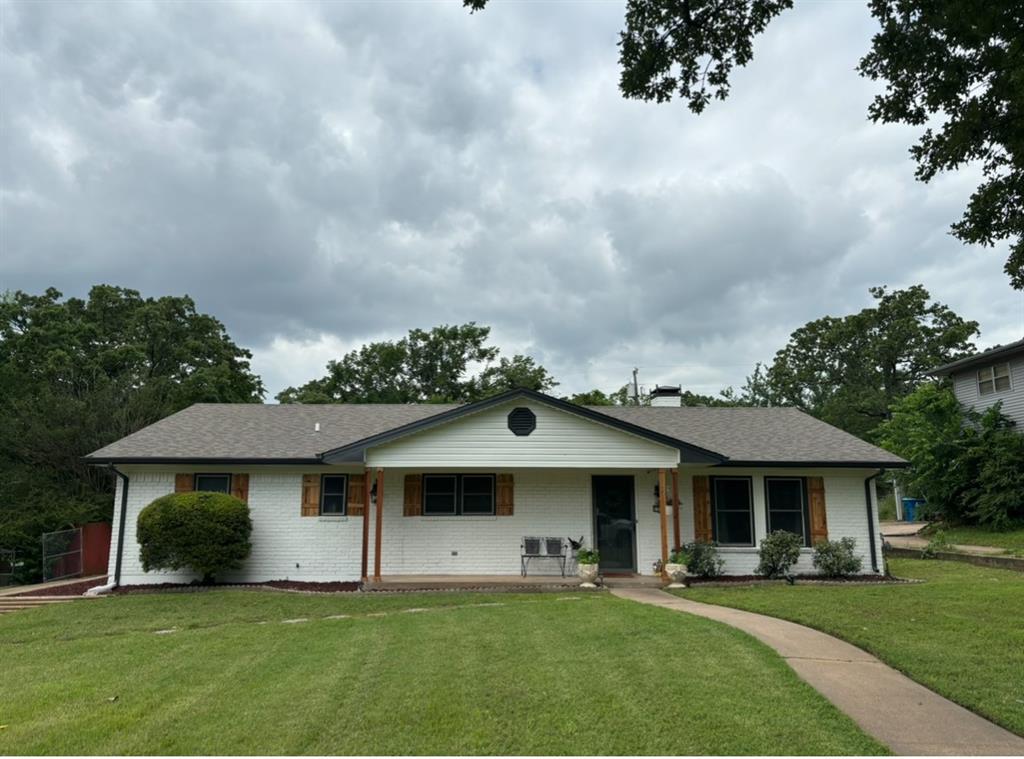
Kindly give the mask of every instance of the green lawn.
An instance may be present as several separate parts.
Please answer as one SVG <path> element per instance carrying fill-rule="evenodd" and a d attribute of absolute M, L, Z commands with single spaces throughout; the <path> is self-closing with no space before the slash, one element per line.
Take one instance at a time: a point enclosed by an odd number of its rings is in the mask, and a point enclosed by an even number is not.
<path fill-rule="evenodd" d="M 725 588 L 696 588 L 682 592 L 687 598 L 750 610 L 792 620 L 833 634 L 864 648 L 922 684 L 1024 736 L 1024 574 L 1008 570 L 983 568 L 963 563 L 906 559 L 888 561 L 892 572 L 899 577 L 926 579 L 926 584 L 871 586 L 772 586 Z"/>
<path fill-rule="evenodd" d="M 742 633 L 710 621 L 599 594 L 407 594 L 373 597 L 219 591 L 196 594 L 161 594 L 86 601 L 0 616 L 0 725 L 0 754 L 406 754 L 752 754 L 878 754 L 884 750 L 802 681 L 772 651 Z"/>
<path fill-rule="evenodd" d="M 1019 556 L 1024 556 L 1024 525 L 1008 531 L 998 532 L 975 526 L 940 527 L 949 543 L 958 544 L 992 546 L 1006 549 L 1008 553 Z M 924 533 L 923 537 L 931 537 L 935 531 L 930 527 Z"/>

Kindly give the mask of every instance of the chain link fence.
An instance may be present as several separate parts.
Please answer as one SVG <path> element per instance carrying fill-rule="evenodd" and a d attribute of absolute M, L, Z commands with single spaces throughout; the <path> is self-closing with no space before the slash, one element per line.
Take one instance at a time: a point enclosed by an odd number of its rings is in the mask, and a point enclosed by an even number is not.
<path fill-rule="evenodd" d="M 10 585 L 14 583 L 14 573 L 16 558 L 16 553 L 14 549 L 0 549 L 0 586 Z"/>
<path fill-rule="evenodd" d="M 42 560 L 43 582 L 82 575 L 82 528 L 77 528 L 42 534 Z"/>

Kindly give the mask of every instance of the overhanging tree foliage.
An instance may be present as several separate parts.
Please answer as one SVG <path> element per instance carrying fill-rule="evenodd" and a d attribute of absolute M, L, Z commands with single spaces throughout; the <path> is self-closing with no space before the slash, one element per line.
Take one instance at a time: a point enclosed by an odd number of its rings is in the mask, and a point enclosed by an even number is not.
<path fill-rule="evenodd" d="M 82 464 L 83 455 L 196 402 L 259 402 L 263 395 L 262 381 L 249 370 L 250 353 L 236 345 L 216 318 L 198 312 L 190 297 L 142 298 L 137 291 L 99 284 L 86 299 L 66 298 L 53 288 L 38 296 L 19 291 L 0 296 L 0 547 L 13 548 L 30 563 L 29 576 L 38 569 L 40 533 L 91 519 L 109 518 L 112 508 L 110 474 Z"/>
<path fill-rule="evenodd" d="M 1014 288 L 1024 290 L 1024 5 L 1017 0 L 870 0 L 868 7 L 881 26 L 858 69 L 863 76 L 886 83 L 885 92 L 876 97 L 868 112 L 872 121 L 923 126 L 932 121 L 942 121 L 938 128 L 928 127 L 911 152 L 917 163 L 917 179 L 927 182 L 937 174 L 972 162 L 981 165 L 985 179 L 972 196 L 962 219 L 951 227 L 954 235 L 963 241 L 991 246 L 1004 239 L 1011 242 L 1006 271 Z M 624 97 L 664 102 L 680 96 L 694 113 L 701 113 L 713 97 L 722 101 L 729 95 L 732 68 L 745 65 L 753 59 L 753 40 L 779 13 L 793 6 L 792 0 L 626 0 L 625 29 L 620 33 L 620 89 Z M 462 0 L 473 11 L 484 8 L 488 0 Z"/>
<path fill-rule="evenodd" d="M 929 370 L 969 354 L 973 350 L 972 337 L 978 333 L 976 322 L 964 320 L 947 306 L 930 300 L 930 295 L 921 284 L 906 289 L 889 291 L 882 286 L 870 289 L 877 305 L 844 317 L 825 316 L 798 328 L 767 369 L 758 366 L 748 381 L 740 400 L 751 405 L 792 405 L 863 438 L 871 439 L 878 425 L 889 416 L 891 406 L 930 378 Z"/>
<path fill-rule="evenodd" d="M 517 387 L 546 391 L 558 384 L 545 368 L 526 356 L 500 357 L 498 347 L 485 345 L 491 329 L 471 322 L 463 325 L 442 325 L 429 330 L 413 329 L 401 340 L 370 343 L 327 365 L 328 374 L 298 387 L 288 387 L 276 396 L 281 403 L 434 403 L 474 401 Z"/>

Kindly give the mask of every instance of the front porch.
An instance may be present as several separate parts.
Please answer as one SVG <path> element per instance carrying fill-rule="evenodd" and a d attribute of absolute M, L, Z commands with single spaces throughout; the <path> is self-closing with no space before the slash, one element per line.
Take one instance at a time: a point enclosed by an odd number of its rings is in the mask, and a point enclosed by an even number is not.
<path fill-rule="evenodd" d="M 446 590 L 529 591 L 555 591 L 578 590 L 582 580 L 575 576 L 539 575 L 523 577 L 519 575 L 384 575 L 377 579 L 371 579 L 363 584 L 363 591 L 382 591 L 386 592 Z M 660 576 L 620 575 L 604 577 L 601 587 L 661 587 L 664 583 Z"/>

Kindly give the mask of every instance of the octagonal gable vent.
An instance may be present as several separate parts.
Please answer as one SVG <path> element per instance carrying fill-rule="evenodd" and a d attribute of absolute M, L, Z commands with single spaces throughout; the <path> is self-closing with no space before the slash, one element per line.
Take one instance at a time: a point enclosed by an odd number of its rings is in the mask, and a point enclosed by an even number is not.
<path fill-rule="evenodd" d="M 536 428 L 536 417 L 534 413 L 531 409 L 524 407 L 517 407 L 508 413 L 508 427 L 516 436 L 529 436 Z"/>

